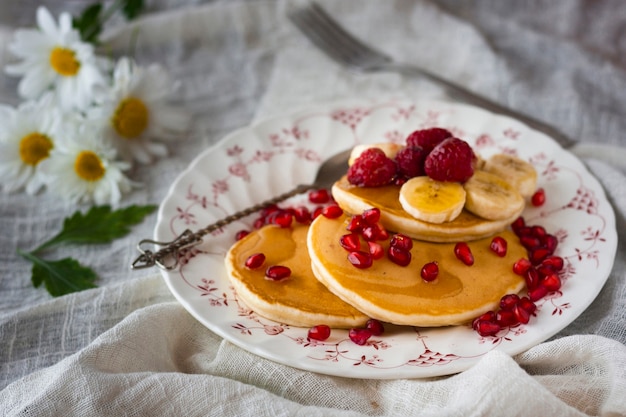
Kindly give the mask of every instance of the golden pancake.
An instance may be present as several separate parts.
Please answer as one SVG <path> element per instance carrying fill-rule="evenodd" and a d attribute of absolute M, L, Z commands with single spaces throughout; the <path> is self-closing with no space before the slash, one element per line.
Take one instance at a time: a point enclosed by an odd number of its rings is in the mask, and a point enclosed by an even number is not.
<path fill-rule="evenodd" d="M 516 219 L 517 219 L 523 210 L 523 206 L 508 218 L 497 220 L 487 220 L 477 216 L 464 209 L 458 217 L 451 221 L 439 224 L 423 222 L 413 217 L 403 209 L 399 199 L 400 186 L 394 185 L 368 188 L 355 186 L 349 183 L 345 175 L 332 186 L 332 195 L 337 202 L 347 213 L 360 213 L 369 208 L 375 207 L 381 210 L 381 224 L 389 230 L 398 231 L 415 239 L 433 242 L 453 242 L 477 240 L 491 236 L 503 230 Z"/>
<path fill-rule="evenodd" d="M 266 226 L 253 232 L 233 245 L 226 256 L 225 263 L 230 280 L 240 299 L 256 313 L 269 319 L 294 326 L 309 327 L 320 324 L 324 324 L 337 328 L 348 328 L 363 325 L 369 318 L 337 297 L 318 281 L 312 272 L 310 259 L 306 245 L 308 226 L 295 224 L 290 228 L 283 228 L 276 226 Z M 281 265 L 289 267 L 293 273 L 286 281 L 273 281 L 265 278 L 265 269 L 272 265 Z M 245 266 L 246 259 L 254 253 L 263 253 L 266 258 L 263 266 L 253 270 Z"/>
<path fill-rule="evenodd" d="M 411 263 L 405 267 L 395 264 L 385 256 L 375 261 L 370 268 L 358 269 L 347 260 L 348 252 L 340 246 L 340 237 L 346 233 L 348 218 L 329 219 L 319 215 L 310 226 L 307 245 L 316 277 L 338 296 L 372 318 L 396 324 L 429 327 L 461 324 L 497 307 L 500 299 L 504 294 L 517 293 L 525 286 L 524 279 L 512 271 L 513 263 L 526 255 L 526 251 L 520 244 L 518 238 L 510 231 L 506 230 L 498 234 L 508 242 L 507 256 L 500 257 L 490 250 L 491 237 L 468 242 L 476 262 L 469 267 L 455 257 L 453 243 L 436 243 L 414 240 Z M 426 282 L 419 276 L 423 265 L 436 260 L 439 266 L 439 275 L 434 282 Z M 388 240 L 382 243 L 386 251 L 389 244 Z"/>

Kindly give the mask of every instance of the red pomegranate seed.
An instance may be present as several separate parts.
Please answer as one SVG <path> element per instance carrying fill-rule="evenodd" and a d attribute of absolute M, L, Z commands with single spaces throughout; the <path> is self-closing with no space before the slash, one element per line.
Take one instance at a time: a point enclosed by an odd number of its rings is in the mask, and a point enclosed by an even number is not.
<path fill-rule="evenodd" d="M 378 229 L 374 226 L 368 225 L 363 228 L 362 233 L 363 238 L 367 241 L 373 241 L 378 240 Z"/>
<path fill-rule="evenodd" d="M 260 267 L 264 264 L 266 258 L 264 254 L 262 253 L 256 253 L 251 255 L 247 258 L 245 262 L 245 266 L 250 269 L 256 269 Z"/>
<path fill-rule="evenodd" d="M 542 244 L 549 252 L 550 254 L 554 253 L 558 245 L 558 240 L 555 235 L 547 234 L 541 238 Z"/>
<path fill-rule="evenodd" d="M 460 260 L 466 265 L 470 266 L 474 264 L 474 258 L 470 248 L 466 242 L 460 242 L 455 245 L 454 249 L 454 253 L 456 257 Z"/>
<path fill-rule="evenodd" d="M 474 319 L 472 323 L 472 328 L 477 331 L 477 323 L 482 320 L 482 321 L 495 322 L 496 320 L 496 313 L 493 311 L 489 311 Z"/>
<path fill-rule="evenodd" d="M 516 294 L 507 294 L 502 297 L 500 301 L 500 308 L 503 309 L 508 310 L 512 310 L 514 306 L 518 304 L 520 297 Z"/>
<path fill-rule="evenodd" d="M 268 268 L 265 273 L 266 278 L 276 281 L 281 281 L 286 279 L 291 276 L 291 271 L 288 267 L 280 265 L 273 265 Z"/>
<path fill-rule="evenodd" d="M 525 280 L 527 288 L 530 291 L 536 289 L 540 282 L 540 277 L 537 271 L 534 267 L 532 267 L 528 269 L 524 275 Z"/>
<path fill-rule="evenodd" d="M 371 254 L 367 252 L 361 251 L 353 251 L 348 254 L 348 260 L 351 264 L 360 269 L 365 269 L 371 267 L 373 263 L 373 258 Z"/>
<path fill-rule="evenodd" d="M 529 322 L 530 316 L 529 312 L 520 305 L 518 304 L 513 307 L 513 312 L 519 322 L 519 323 L 526 324 Z"/>
<path fill-rule="evenodd" d="M 555 272 L 558 272 L 562 270 L 564 265 L 564 261 L 562 257 L 551 255 L 553 256 L 549 256 L 542 261 L 541 265 L 548 267 Z"/>
<path fill-rule="evenodd" d="M 532 301 L 534 302 L 539 300 L 543 298 L 548 292 L 547 288 L 541 285 L 538 285 L 537 287 L 533 289 L 528 291 L 528 298 Z"/>
<path fill-rule="evenodd" d="M 377 229 L 377 240 L 387 240 L 389 237 L 389 232 L 383 227 L 381 223 L 377 223 L 373 226 Z"/>
<path fill-rule="evenodd" d="M 519 323 L 519 321 L 516 315 L 513 310 L 499 310 L 496 314 L 496 322 L 499 326 L 503 327 L 514 326 Z"/>
<path fill-rule="evenodd" d="M 340 241 L 340 245 L 345 249 L 349 251 L 359 251 L 361 248 L 361 243 L 359 235 L 355 233 L 352 233 L 341 236 Z"/>
<path fill-rule="evenodd" d="M 366 224 L 372 226 L 379 222 L 381 213 L 379 209 L 377 208 L 371 208 L 364 211 L 363 210 L 362 216 Z"/>
<path fill-rule="evenodd" d="M 303 224 L 307 224 L 312 220 L 312 216 L 310 210 L 306 207 L 302 206 L 294 209 L 294 213 L 293 213 L 295 220 L 299 223 Z"/>
<path fill-rule="evenodd" d="M 380 259 L 384 256 L 385 252 L 383 247 L 380 243 L 369 241 L 367 242 L 368 246 L 369 252 L 372 256 L 373 259 L 376 260 Z"/>
<path fill-rule="evenodd" d="M 365 223 L 362 216 L 360 215 L 354 215 L 356 216 L 352 216 L 346 228 L 347 230 L 355 233 L 359 233 L 362 232 Z"/>
<path fill-rule="evenodd" d="M 324 204 L 329 202 L 330 200 L 330 195 L 327 189 L 317 189 L 319 190 L 314 190 L 310 191 L 308 195 L 309 201 L 315 204 Z"/>
<path fill-rule="evenodd" d="M 497 236 L 492 239 L 490 246 L 490 248 L 497 256 L 502 257 L 506 256 L 507 250 L 507 241 L 503 238 L 499 236 Z"/>
<path fill-rule="evenodd" d="M 537 207 L 542 206 L 545 202 L 545 191 L 542 187 L 536 190 L 536 191 L 531 197 L 531 203 L 532 205 Z"/>
<path fill-rule="evenodd" d="M 483 320 L 478 320 L 476 324 L 476 330 L 478 334 L 484 337 L 489 336 L 493 336 L 497 334 L 501 329 L 500 325 L 494 322 Z"/>
<path fill-rule="evenodd" d="M 435 261 L 427 263 L 426 263 L 421 270 L 421 276 L 423 280 L 427 282 L 431 282 L 435 280 L 437 277 L 439 272 L 438 263 Z"/>
<path fill-rule="evenodd" d="M 369 330 L 372 335 L 377 336 L 378 336 L 384 333 L 384 328 L 383 324 L 379 321 L 375 319 L 369 319 L 367 322 L 365 327 Z"/>
<path fill-rule="evenodd" d="M 372 335 L 371 331 L 365 328 L 352 328 L 349 332 L 349 337 L 351 341 L 358 345 L 365 345 L 369 339 Z"/>
<path fill-rule="evenodd" d="M 322 325 L 316 325 L 310 328 L 307 335 L 309 339 L 317 340 L 322 341 L 327 340 L 329 337 L 331 332 L 331 328 L 327 325 L 320 324 Z"/>
<path fill-rule="evenodd" d="M 411 260 L 411 252 L 400 247 L 390 246 L 387 252 L 389 259 L 393 262 L 401 266 L 406 266 L 410 264 Z"/>
<path fill-rule="evenodd" d="M 253 226 L 254 229 L 259 229 L 265 225 L 265 218 L 259 218 L 254 221 Z"/>
<path fill-rule="evenodd" d="M 548 291 L 556 291 L 560 289 L 562 284 L 560 279 L 558 275 L 556 274 L 551 274 L 547 276 L 541 281 L 541 285 L 545 287 Z"/>
<path fill-rule="evenodd" d="M 541 246 L 541 242 L 539 238 L 534 236 L 527 235 L 525 236 L 521 236 L 520 239 L 520 243 L 528 250 L 534 249 L 539 247 Z"/>
<path fill-rule="evenodd" d="M 531 234 L 536 237 L 541 239 L 543 237 L 547 235 L 547 233 L 544 227 L 537 225 L 531 227 Z"/>
<path fill-rule="evenodd" d="M 521 229 L 525 227 L 525 221 L 523 217 L 518 217 L 511 225 L 512 230 L 513 230 L 516 235 L 520 236 L 519 231 Z"/>
<path fill-rule="evenodd" d="M 528 259 L 525 258 L 521 258 L 515 262 L 513 266 L 513 271 L 518 275 L 524 275 L 532 265 Z"/>
<path fill-rule="evenodd" d="M 519 302 L 519 306 L 523 308 L 525 310 L 530 314 L 534 313 L 536 311 L 537 307 L 535 303 L 531 301 L 528 297 L 522 297 Z"/>
<path fill-rule="evenodd" d="M 404 249 L 408 251 L 412 249 L 413 245 L 413 242 L 411 238 L 403 234 L 396 234 L 391 237 L 390 245 L 396 247 L 398 247 Z"/>
<path fill-rule="evenodd" d="M 318 217 L 320 215 L 322 215 L 322 212 L 324 208 L 323 206 L 317 206 L 314 210 L 312 214 L 312 219 L 314 219 Z"/>
<path fill-rule="evenodd" d="M 531 249 L 528 251 L 529 259 L 533 265 L 537 265 L 541 263 L 544 259 L 550 255 L 551 255 L 551 253 L 549 249 L 542 247 L 538 247 L 540 248 Z"/>
<path fill-rule="evenodd" d="M 238 241 L 242 239 L 250 233 L 248 230 L 239 230 L 235 235 L 235 239 Z"/>
<path fill-rule="evenodd" d="M 343 210 L 337 205 L 331 205 L 324 207 L 321 212 L 324 216 L 330 219 L 334 219 L 339 217 L 343 214 Z"/>

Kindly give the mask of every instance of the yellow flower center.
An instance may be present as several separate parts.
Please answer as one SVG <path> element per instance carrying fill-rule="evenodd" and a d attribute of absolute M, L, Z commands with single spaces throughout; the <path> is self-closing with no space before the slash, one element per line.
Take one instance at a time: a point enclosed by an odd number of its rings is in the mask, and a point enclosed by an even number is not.
<path fill-rule="evenodd" d="M 75 171 L 79 177 L 87 181 L 96 181 L 102 178 L 106 171 L 100 158 L 92 151 L 81 151 L 75 159 L 74 168 Z"/>
<path fill-rule="evenodd" d="M 132 139 L 138 137 L 146 128 L 148 124 L 149 112 L 144 102 L 137 98 L 129 97 L 122 101 L 117 108 L 112 119 L 112 123 L 117 133 L 121 136 L 127 139 Z"/>
<path fill-rule="evenodd" d="M 63 76 L 73 76 L 77 74 L 80 68 L 80 62 L 76 59 L 74 51 L 66 48 L 60 47 L 55 47 L 52 51 L 50 55 L 50 64 L 54 70 L 58 73 Z"/>
<path fill-rule="evenodd" d="M 37 165 L 40 161 L 48 157 L 53 145 L 53 143 L 49 137 L 40 133 L 35 132 L 27 135 L 22 138 L 19 145 L 20 158 L 25 164 L 33 166 Z"/>

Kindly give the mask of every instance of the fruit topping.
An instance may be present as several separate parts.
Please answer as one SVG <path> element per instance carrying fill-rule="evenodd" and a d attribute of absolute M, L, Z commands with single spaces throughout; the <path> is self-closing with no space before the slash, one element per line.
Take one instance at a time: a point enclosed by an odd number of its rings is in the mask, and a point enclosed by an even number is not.
<path fill-rule="evenodd" d="M 321 325 L 316 325 L 310 328 L 308 332 L 308 338 L 313 340 L 324 341 L 328 339 L 331 333 L 331 328 L 327 325 L 319 324 Z"/>
<path fill-rule="evenodd" d="M 486 171 L 478 170 L 464 184 L 464 188 L 466 192 L 466 197 L 465 208 L 469 211 L 480 217 L 490 220 L 498 220 L 510 218 L 523 209 L 525 202 L 521 194 L 508 183 L 500 178 L 496 175 Z"/>
<path fill-rule="evenodd" d="M 416 219 L 431 223 L 443 223 L 455 219 L 462 211 L 466 201 L 466 193 L 462 185 L 456 182 L 449 182 L 437 181 L 425 176 L 411 178 L 400 188 L 399 200 L 404 210 Z"/>
<path fill-rule="evenodd" d="M 474 259 L 473 255 L 469 246 L 466 242 L 460 242 L 455 245 L 454 252 L 455 256 L 460 260 L 466 265 L 470 266 L 474 264 Z"/>
<path fill-rule="evenodd" d="M 245 262 L 245 266 L 250 269 L 256 269 L 260 267 L 264 264 L 266 256 L 262 253 L 256 253 L 251 255 L 247 258 Z"/>
<path fill-rule="evenodd" d="M 407 146 L 399 151 L 396 155 L 395 158 L 399 175 L 406 179 L 425 175 L 424 168 L 424 162 L 428 153 L 422 147 L 416 146 Z"/>
<path fill-rule="evenodd" d="M 406 266 L 410 264 L 411 260 L 411 252 L 401 247 L 395 246 L 390 246 L 388 250 L 387 254 L 390 260 L 398 265 L 402 266 Z"/>
<path fill-rule="evenodd" d="M 349 337 L 351 341 L 358 345 L 365 345 L 372 334 L 370 330 L 366 328 L 352 328 L 349 332 Z"/>
<path fill-rule="evenodd" d="M 490 244 L 490 249 L 498 256 L 502 257 L 506 256 L 507 250 L 507 241 L 503 238 L 500 236 L 495 236 L 492 240 Z"/>
<path fill-rule="evenodd" d="M 446 139 L 452 137 L 452 133 L 447 130 L 442 128 L 435 127 L 433 128 L 417 130 L 413 132 L 407 137 L 406 142 L 407 146 L 420 147 L 428 154 L 441 142 Z"/>
<path fill-rule="evenodd" d="M 313 190 L 309 192 L 308 197 L 309 201 L 315 204 L 324 204 L 329 202 L 331 198 L 328 190 L 323 188 L 321 189 Z"/>
<path fill-rule="evenodd" d="M 362 269 L 368 268 L 372 266 L 373 262 L 373 257 L 369 252 L 359 251 L 354 251 L 349 253 L 347 258 L 349 262 L 357 268 Z"/>
<path fill-rule="evenodd" d="M 531 204 L 536 207 L 542 206 L 545 202 L 545 191 L 543 188 L 539 188 L 531 197 Z"/>
<path fill-rule="evenodd" d="M 433 261 L 433 262 L 426 263 L 423 267 L 421 271 L 421 276 L 423 280 L 427 282 L 431 282 L 437 279 L 439 273 L 439 269 L 437 261 Z"/>
<path fill-rule="evenodd" d="M 338 218 L 339 217 L 343 214 L 343 210 L 337 205 L 329 205 L 322 208 L 321 214 L 326 217 L 332 219 Z"/>
<path fill-rule="evenodd" d="M 265 277 L 270 280 L 277 281 L 282 281 L 288 279 L 291 275 L 291 271 L 288 267 L 281 265 L 273 265 L 268 268 L 265 273 Z"/>
<path fill-rule="evenodd" d="M 368 187 L 376 187 L 391 184 L 396 176 L 396 165 L 394 161 L 385 155 L 385 154 L 380 148 L 368 148 L 359 156 L 349 168 L 347 174 L 347 178 L 350 183 L 357 186 Z"/>
<path fill-rule="evenodd" d="M 484 162 L 483 169 L 496 175 L 513 186 L 525 198 L 529 197 L 535 192 L 537 176 L 535 169 L 531 164 L 517 157 L 506 154 L 495 154 Z"/>
<path fill-rule="evenodd" d="M 369 319 L 366 323 L 366 324 L 365 328 L 368 329 L 373 336 L 378 336 L 384 333 L 384 328 L 383 324 L 379 321 L 375 319 Z"/>
<path fill-rule="evenodd" d="M 431 178 L 438 181 L 459 182 L 464 182 L 471 178 L 474 173 L 474 166 L 476 161 L 476 157 L 471 147 L 466 141 L 454 137 L 450 137 L 437 145 L 426 157 L 424 165 L 425 173 Z"/>

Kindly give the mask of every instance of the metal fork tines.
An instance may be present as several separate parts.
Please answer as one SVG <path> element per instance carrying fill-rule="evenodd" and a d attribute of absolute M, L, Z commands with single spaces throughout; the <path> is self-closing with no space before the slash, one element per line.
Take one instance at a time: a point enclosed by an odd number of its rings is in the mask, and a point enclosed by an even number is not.
<path fill-rule="evenodd" d="M 353 70 L 364 71 L 377 71 L 382 70 L 398 72 L 402 74 L 423 77 L 445 88 L 450 96 L 461 101 L 483 108 L 494 113 L 502 114 L 517 119 L 532 128 L 550 136 L 566 149 L 577 143 L 550 125 L 524 114 L 506 107 L 462 87 L 420 67 L 399 63 L 383 53 L 372 48 L 350 34 L 318 4 L 313 2 L 303 7 L 289 12 L 289 18 L 302 32 L 310 40 L 333 59 Z"/>

